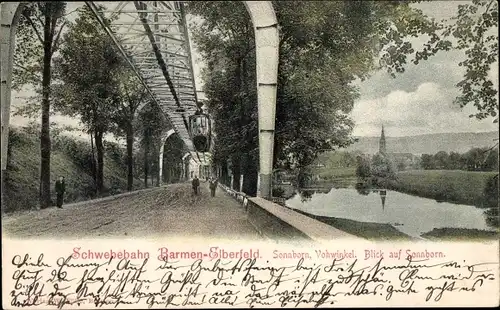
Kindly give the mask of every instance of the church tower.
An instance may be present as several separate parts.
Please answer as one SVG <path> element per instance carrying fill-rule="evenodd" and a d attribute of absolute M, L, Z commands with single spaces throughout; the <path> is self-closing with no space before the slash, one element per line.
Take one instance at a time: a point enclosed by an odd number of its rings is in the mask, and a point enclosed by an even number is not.
<path fill-rule="evenodd" d="M 384 126 L 382 124 L 382 128 L 381 135 L 379 145 L 379 153 L 385 155 L 386 153 L 386 142 L 384 130 Z"/>

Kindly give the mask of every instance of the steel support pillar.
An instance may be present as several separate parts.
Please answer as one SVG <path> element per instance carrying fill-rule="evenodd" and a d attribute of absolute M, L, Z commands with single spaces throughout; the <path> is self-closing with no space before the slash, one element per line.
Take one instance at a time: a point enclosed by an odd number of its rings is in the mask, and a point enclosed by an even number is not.
<path fill-rule="evenodd" d="M 2 2 L 0 5 L 0 63 L 1 85 L 0 95 L 1 117 L 1 166 L 2 174 L 6 170 L 7 162 L 8 143 L 9 133 L 10 115 L 11 95 L 12 79 L 13 59 L 15 44 L 15 37 L 18 21 L 24 4 L 17 2 Z"/>
<path fill-rule="evenodd" d="M 163 182 L 163 162 L 164 148 L 164 144 L 163 142 L 161 148 L 160 146 L 159 157 L 159 186 L 161 186 Z"/>
<path fill-rule="evenodd" d="M 1 162 L 0 183 L 0 190 L 2 198 L 2 202 L 5 203 L 4 195 L 6 194 L 5 185 L 6 171 L 8 159 L 8 149 L 9 135 L 10 117 L 11 95 L 12 79 L 13 59 L 15 48 L 15 38 L 18 21 L 22 11 L 24 4 L 17 2 L 2 2 L 0 5 L 0 80 L 1 84 L 0 95 L 1 121 L 1 153 L 0 158 Z"/>
<path fill-rule="evenodd" d="M 240 174 L 240 177 L 239 184 L 240 182 L 239 187 L 239 192 L 243 192 L 243 181 L 244 175 L 242 174 Z"/>
<path fill-rule="evenodd" d="M 277 19 L 271 1 L 245 1 L 245 5 L 251 17 L 254 29 L 255 37 L 258 108 L 259 144 L 259 168 L 258 189 L 257 196 L 265 198 L 270 198 L 272 193 L 272 177 L 275 123 L 277 80 L 279 49 L 279 39 Z"/>
<path fill-rule="evenodd" d="M 165 144 L 167 140 L 171 135 L 175 133 L 175 130 L 173 129 L 169 129 L 162 138 L 161 143 L 161 145 L 159 153 L 159 185 L 161 185 L 163 181 L 163 157 Z"/>
<path fill-rule="evenodd" d="M 189 180 L 189 169 L 190 157 L 190 153 L 186 153 L 182 158 L 182 163 L 183 167 L 182 171 L 183 173 L 182 180 L 183 182 Z"/>

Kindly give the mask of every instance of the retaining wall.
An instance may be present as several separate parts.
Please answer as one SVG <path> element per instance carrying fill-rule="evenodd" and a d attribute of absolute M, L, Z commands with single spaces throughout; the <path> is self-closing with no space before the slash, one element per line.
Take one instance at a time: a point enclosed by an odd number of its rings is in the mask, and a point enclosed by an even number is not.
<path fill-rule="evenodd" d="M 249 222 L 255 227 L 260 234 L 270 239 L 277 241 L 306 241 L 323 242 L 341 238 L 344 239 L 359 239 L 359 237 L 350 234 L 297 212 L 289 208 L 277 204 L 271 201 L 258 197 L 253 197 L 249 196 L 244 193 L 238 192 L 224 185 L 218 184 L 222 189 L 240 203 L 247 213 Z"/>

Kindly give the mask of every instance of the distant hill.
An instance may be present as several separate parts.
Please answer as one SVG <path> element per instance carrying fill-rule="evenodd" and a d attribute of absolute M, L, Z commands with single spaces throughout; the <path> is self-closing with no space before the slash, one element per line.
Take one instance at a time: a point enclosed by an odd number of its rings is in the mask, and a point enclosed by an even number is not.
<path fill-rule="evenodd" d="M 498 130 L 493 132 L 467 133 L 450 133 L 428 134 L 415 136 L 399 137 L 394 137 L 386 136 L 387 151 L 393 153 L 433 154 L 442 151 L 463 153 L 475 147 L 489 147 L 494 145 L 494 139 L 498 139 L 499 135 Z M 360 140 L 346 149 L 348 151 L 360 151 L 367 154 L 375 154 L 379 149 L 379 141 L 380 137 L 356 137 Z"/>

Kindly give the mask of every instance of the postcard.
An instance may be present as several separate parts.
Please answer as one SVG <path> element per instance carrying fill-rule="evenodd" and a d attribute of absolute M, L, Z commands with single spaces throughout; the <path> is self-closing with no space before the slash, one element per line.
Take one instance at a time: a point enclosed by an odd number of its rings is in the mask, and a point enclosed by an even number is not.
<path fill-rule="evenodd" d="M 498 1 L 235 1 L 1 2 L 1 62 L 2 300 L 4 309 L 99 309 L 390 307 L 494 307 L 500 304 L 498 93 Z"/>

